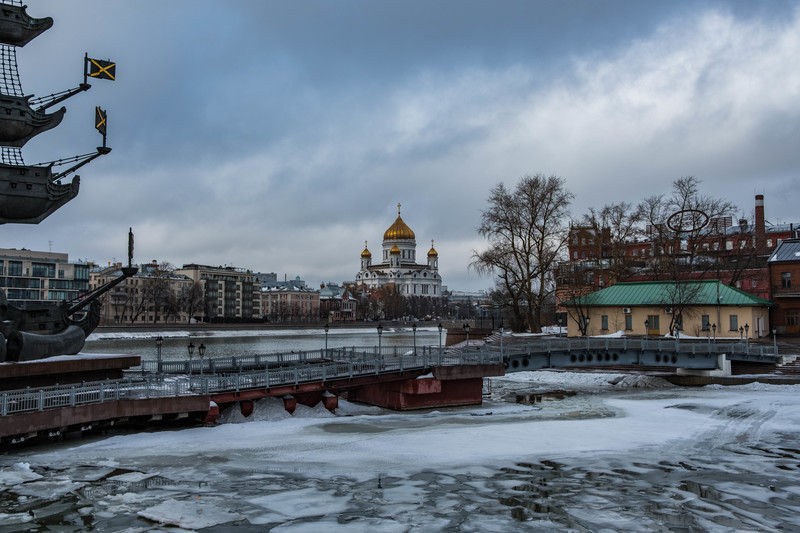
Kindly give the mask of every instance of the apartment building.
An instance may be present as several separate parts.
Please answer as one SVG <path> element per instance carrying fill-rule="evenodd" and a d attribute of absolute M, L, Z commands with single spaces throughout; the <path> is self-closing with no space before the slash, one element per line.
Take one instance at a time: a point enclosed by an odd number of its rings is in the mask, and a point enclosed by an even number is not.
<path fill-rule="evenodd" d="M 284 286 L 262 287 L 260 294 L 261 317 L 266 320 L 273 323 L 286 322 L 315 322 L 319 319 L 320 301 L 320 292 L 306 287 Z"/>
<path fill-rule="evenodd" d="M 5 291 L 7 299 L 20 307 L 36 303 L 72 300 L 89 291 L 90 286 L 90 264 L 85 262 L 69 262 L 68 254 L 17 249 L 8 249 L 0 248 L 0 287 Z"/>
<path fill-rule="evenodd" d="M 207 321 L 216 322 L 232 321 L 237 322 L 247 322 L 258 318 L 261 314 L 260 294 L 261 286 L 256 281 L 256 274 L 249 270 L 228 266 L 213 266 L 194 264 L 185 264 L 174 273 L 186 276 L 195 282 L 203 282 L 205 290 L 205 298 L 204 315 Z"/>
<path fill-rule="evenodd" d="M 100 325 L 186 323 L 203 320 L 203 291 L 202 284 L 197 284 L 187 276 L 175 273 L 169 268 L 154 261 L 150 263 L 141 264 L 137 273 L 114 287 L 101 299 L 101 310 Z M 122 263 L 115 263 L 103 268 L 96 268 L 90 274 L 90 285 L 93 290 L 121 277 Z"/>

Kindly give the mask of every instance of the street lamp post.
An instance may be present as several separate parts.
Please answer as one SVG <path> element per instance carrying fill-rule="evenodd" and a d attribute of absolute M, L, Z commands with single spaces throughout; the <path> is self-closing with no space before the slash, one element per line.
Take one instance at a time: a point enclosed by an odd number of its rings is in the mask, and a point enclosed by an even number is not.
<path fill-rule="evenodd" d="M 773 340 L 774 354 L 777 355 L 777 348 L 776 333 L 776 329 L 772 329 Z"/>
<path fill-rule="evenodd" d="M 416 348 L 416 336 L 417 324 L 413 322 L 412 326 L 413 336 L 413 355 L 415 356 L 417 355 Z"/>
<path fill-rule="evenodd" d="M 190 361 L 189 370 L 189 375 L 191 381 L 192 369 L 192 360 L 195 348 L 195 346 L 191 341 L 187 347 L 187 348 Z"/>
<path fill-rule="evenodd" d="M 745 342 L 746 348 L 750 349 L 749 348 L 749 325 L 747 322 L 744 327 L 745 335 Z"/>
<path fill-rule="evenodd" d="M 711 327 L 712 329 L 712 335 L 713 341 L 715 344 L 716 340 L 716 332 L 717 326 L 715 322 Z"/>
<path fill-rule="evenodd" d="M 163 337 L 161 336 L 156 337 L 157 355 L 157 367 L 158 373 L 162 373 L 162 353 Z"/>
<path fill-rule="evenodd" d="M 649 332 L 649 321 L 647 318 L 644 322 L 645 332 L 645 340 L 649 339 L 648 338 Z"/>
<path fill-rule="evenodd" d="M 586 340 L 586 348 L 588 351 L 589 347 L 589 343 L 588 326 L 590 319 L 591 318 L 587 315 L 586 315 L 582 317 L 583 323 L 583 330 L 584 336 Z"/>
<path fill-rule="evenodd" d="M 468 323 L 464 323 L 463 328 L 466 334 L 467 348 L 468 351 L 470 345 L 469 340 L 470 325 Z"/>
<path fill-rule="evenodd" d="M 379 355 L 382 359 L 382 341 L 381 341 L 383 329 L 382 323 L 377 326 L 377 332 L 379 337 L 378 352 Z"/>
<path fill-rule="evenodd" d="M 739 330 L 740 334 L 740 343 L 742 343 L 743 342 L 744 328 L 743 326 L 740 326 Z"/>
<path fill-rule="evenodd" d="M 327 322 L 324 327 L 325 335 L 325 352 L 324 357 L 327 358 L 328 346 L 328 335 L 330 326 Z"/>
<path fill-rule="evenodd" d="M 201 379 L 203 375 L 203 358 L 206 351 L 206 347 L 202 342 L 198 347 L 198 353 L 201 360 L 200 377 L 201 375 Z"/>
<path fill-rule="evenodd" d="M 439 322 L 438 326 L 439 338 L 439 354 L 441 358 L 442 352 L 442 340 L 443 324 Z"/>

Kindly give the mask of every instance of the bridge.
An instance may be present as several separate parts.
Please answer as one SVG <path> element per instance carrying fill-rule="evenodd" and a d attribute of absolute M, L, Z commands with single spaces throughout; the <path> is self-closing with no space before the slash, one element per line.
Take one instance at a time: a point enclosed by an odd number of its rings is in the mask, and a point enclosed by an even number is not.
<path fill-rule="evenodd" d="M 0 441 L 14 444 L 33 437 L 51 437 L 123 425 L 147 425 L 161 421 L 213 422 L 222 407 L 238 403 L 245 417 L 252 413 L 254 401 L 267 397 L 281 398 L 287 410 L 293 412 L 298 403 L 312 406 L 321 402 L 332 411 L 338 404 L 338 397 L 398 410 L 481 404 L 483 378 L 511 372 L 549 368 L 572 369 L 627 366 L 671 368 L 686 372 L 725 371 L 733 361 L 774 365 L 781 361 L 777 347 L 747 343 L 683 341 L 679 339 L 567 338 L 515 338 L 512 342 L 505 336 L 496 335 L 478 343 L 445 349 L 433 347 L 338 348 L 323 350 L 173 361 L 144 360 L 124 373 L 123 378 L 0 391 Z"/>

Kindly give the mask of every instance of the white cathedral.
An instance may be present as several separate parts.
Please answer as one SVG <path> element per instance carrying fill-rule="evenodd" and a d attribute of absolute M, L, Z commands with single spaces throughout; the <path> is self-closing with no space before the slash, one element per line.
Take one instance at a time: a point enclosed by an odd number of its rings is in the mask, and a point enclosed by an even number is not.
<path fill-rule="evenodd" d="M 400 204 L 398 204 L 398 217 L 384 234 L 382 262 L 373 265 L 372 256 L 365 241 L 365 247 L 361 254 L 361 268 L 355 278 L 356 284 L 365 285 L 369 290 L 393 284 L 403 296 L 424 296 L 441 298 L 442 281 L 438 271 L 438 255 L 431 240 L 431 247 L 427 254 L 427 264 L 416 263 L 416 241 L 414 233 L 400 216 Z"/>

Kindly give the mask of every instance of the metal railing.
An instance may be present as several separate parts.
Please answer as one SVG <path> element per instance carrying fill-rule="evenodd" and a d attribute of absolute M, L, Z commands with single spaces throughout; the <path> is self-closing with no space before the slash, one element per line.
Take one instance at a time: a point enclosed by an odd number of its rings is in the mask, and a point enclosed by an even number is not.
<path fill-rule="evenodd" d="M 48 387 L 7 391 L 0 394 L 0 416 L 98 403 L 117 400 L 202 395 L 306 383 L 321 382 L 409 370 L 422 370 L 435 366 L 446 366 L 503 363 L 500 355 L 487 352 L 441 352 L 426 349 L 424 354 L 412 355 L 400 350 L 389 349 L 379 353 L 338 350 L 336 355 L 342 359 L 319 362 L 319 358 L 308 358 L 287 366 L 270 367 L 268 363 L 262 369 L 227 373 L 198 374 L 170 376 L 166 374 L 150 373 L 118 380 L 109 380 Z M 333 349 L 326 354 L 331 358 Z"/>
<path fill-rule="evenodd" d="M 556 338 L 548 337 L 536 340 L 506 342 L 502 348 L 499 342 L 484 345 L 477 349 L 498 353 L 502 350 L 504 355 L 517 354 L 543 354 L 555 352 L 608 351 L 612 350 L 625 351 L 631 350 L 695 354 L 727 355 L 729 359 L 750 359 L 780 356 L 777 345 L 754 344 L 744 341 L 703 341 L 696 339 L 687 340 L 664 338 L 649 339 L 645 338 Z"/>

